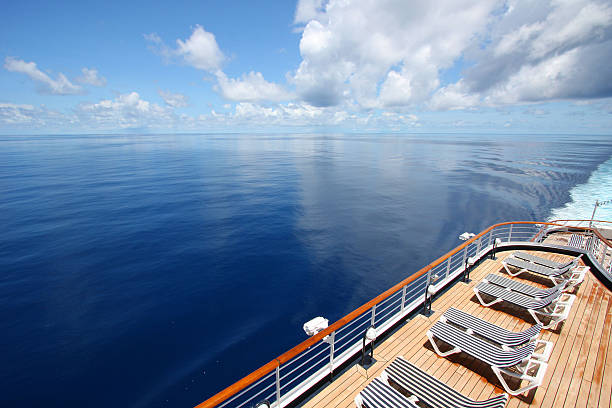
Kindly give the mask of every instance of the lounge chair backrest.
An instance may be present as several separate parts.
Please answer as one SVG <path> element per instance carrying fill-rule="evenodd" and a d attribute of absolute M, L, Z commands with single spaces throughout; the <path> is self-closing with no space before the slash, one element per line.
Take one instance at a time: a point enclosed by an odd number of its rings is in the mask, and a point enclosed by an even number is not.
<path fill-rule="evenodd" d="M 582 254 L 578 256 L 567 262 L 558 262 L 545 258 L 521 251 L 517 251 L 512 253 L 511 257 L 527 261 L 543 266 L 556 269 L 560 269 L 569 266 L 577 266 Z"/>
<path fill-rule="evenodd" d="M 542 331 L 542 324 L 537 324 L 521 332 L 512 332 L 502 328 L 494 324 L 476 317 L 463 311 L 451 307 L 443 315 L 446 320 L 451 323 L 462 327 L 466 329 L 470 329 L 476 334 L 503 345 L 514 347 L 525 343 L 535 338 Z"/>
<path fill-rule="evenodd" d="M 562 292 L 560 291 L 556 291 L 545 297 L 540 298 L 536 298 L 517 292 L 508 290 L 500 286 L 484 282 L 482 282 L 477 285 L 475 289 L 492 297 L 506 301 L 526 309 L 538 310 L 549 306 L 557 299 L 561 296 Z"/>
<path fill-rule="evenodd" d="M 544 297 L 556 292 L 564 289 L 566 285 L 565 281 L 561 282 L 553 287 L 543 289 L 516 281 L 497 274 L 488 274 L 484 279 L 490 283 L 493 284 L 533 297 Z"/>

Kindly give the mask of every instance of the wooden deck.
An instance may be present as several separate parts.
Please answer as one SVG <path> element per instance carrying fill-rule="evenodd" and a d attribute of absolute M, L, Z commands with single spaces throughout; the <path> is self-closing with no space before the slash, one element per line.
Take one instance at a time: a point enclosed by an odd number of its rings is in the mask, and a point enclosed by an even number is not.
<path fill-rule="evenodd" d="M 367 371 L 357 365 L 350 368 L 302 406 L 307 407 L 354 407 L 354 397 L 397 356 L 401 355 L 422 369 L 469 397 L 475 399 L 485 399 L 494 394 L 503 392 L 497 379 L 489 367 L 461 353 L 444 358 L 438 357 L 430 346 L 426 333 L 446 309 L 452 306 L 511 330 L 522 330 L 534 323 L 529 315 L 504 305 L 487 308 L 480 305 L 474 295 L 472 288 L 489 273 L 502 273 L 503 268 L 500 262 L 509 252 L 498 253 L 497 260 L 486 260 L 471 273 L 472 283 L 460 283 L 434 301 L 432 308 L 435 313 L 429 318 L 420 315 L 410 320 L 383 342 L 376 345 L 373 357 L 378 361 Z M 566 321 L 553 330 L 544 330 L 541 339 L 553 341 L 554 347 L 542 385 L 526 394 L 510 398 L 507 407 L 610 407 L 612 388 L 612 304 L 609 291 L 588 272 L 587 277 L 576 292 L 577 298 Z M 532 252 L 559 261 L 568 260 L 567 256 Z M 539 285 L 532 280 L 513 278 L 527 283 Z M 518 388 L 515 382 L 510 385 Z"/>

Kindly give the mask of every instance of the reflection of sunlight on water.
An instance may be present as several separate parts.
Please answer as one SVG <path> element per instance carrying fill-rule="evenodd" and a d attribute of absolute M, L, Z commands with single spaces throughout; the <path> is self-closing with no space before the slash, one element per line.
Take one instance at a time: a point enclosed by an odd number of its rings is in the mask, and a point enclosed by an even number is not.
<path fill-rule="evenodd" d="M 549 220 L 572 219 L 590 219 L 596 200 L 605 201 L 612 199 L 612 157 L 599 166 L 593 173 L 585 184 L 578 185 L 570 191 L 571 201 L 567 203 L 563 207 L 552 210 Z M 612 220 L 612 204 L 608 204 L 597 208 L 595 219 L 604 220 Z"/>

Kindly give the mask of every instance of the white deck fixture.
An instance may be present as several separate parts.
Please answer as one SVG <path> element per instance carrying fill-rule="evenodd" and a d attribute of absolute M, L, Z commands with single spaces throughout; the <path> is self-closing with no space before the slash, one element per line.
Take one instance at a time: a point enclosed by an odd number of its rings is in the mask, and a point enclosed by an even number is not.
<path fill-rule="evenodd" d="M 303 325 L 303 329 L 308 336 L 312 336 L 323 330 L 328 327 L 328 319 L 322 318 L 324 317 L 319 316 L 307 322 Z"/>
<path fill-rule="evenodd" d="M 372 341 L 376 340 L 378 334 L 376 329 L 374 326 L 370 326 L 372 327 L 368 328 L 365 334 L 366 341 L 367 340 Z"/>
<path fill-rule="evenodd" d="M 460 240 L 466 241 L 475 236 L 475 234 L 474 233 L 464 232 L 459 237 Z"/>

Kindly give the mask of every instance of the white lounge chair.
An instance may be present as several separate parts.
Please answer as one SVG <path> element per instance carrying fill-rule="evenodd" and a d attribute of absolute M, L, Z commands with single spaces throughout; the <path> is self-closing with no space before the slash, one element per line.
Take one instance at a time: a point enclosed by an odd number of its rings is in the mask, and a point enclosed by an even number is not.
<path fill-rule="evenodd" d="M 534 255 L 521 251 L 517 251 L 512 253 L 510 257 L 523 260 L 529 262 L 555 269 L 561 269 L 567 266 L 573 265 L 577 265 L 578 261 L 583 256 L 581 255 L 567 262 L 556 262 L 546 258 Z"/>
<path fill-rule="evenodd" d="M 553 293 L 566 290 L 566 281 L 561 282 L 553 287 L 543 289 L 535 286 L 522 283 L 512 279 L 510 279 L 501 275 L 493 274 L 488 274 L 483 280 L 483 281 L 503 287 L 510 290 L 524 294 L 528 296 L 539 298 L 545 297 Z"/>
<path fill-rule="evenodd" d="M 515 332 L 507 330 L 499 326 L 476 317 L 470 314 L 455 308 L 450 308 L 440 317 L 440 321 L 446 322 L 452 324 L 461 328 L 469 334 L 473 334 L 497 344 L 503 349 L 508 350 L 534 341 L 536 345 L 533 357 L 545 362 L 549 359 L 552 352 L 553 342 L 542 340 L 537 338 L 542 330 L 543 324 L 539 323 L 521 332 Z"/>
<path fill-rule="evenodd" d="M 560 289 L 554 292 L 545 297 L 534 297 L 515 291 L 510 288 L 493 284 L 483 280 L 473 289 L 479 301 L 483 306 L 487 307 L 504 301 L 527 310 L 537 323 L 542 324 L 547 329 L 552 327 L 565 320 L 568 316 L 572 305 L 575 299 L 575 295 L 564 294 Z M 544 324 L 539 316 L 545 316 L 551 319 L 548 324 Z M 487 302 L 483 299 L 482 294 L 492 297 L 493 301 Z"/>
<path fill-rule="evenodd" d="M 550 279 L 554 285 L 565 282 L 568 290 L 578 285 L 584 280 L 586 273 L 590 268 L 578 265 L 579 257 L 574 259 L 570 263 L 558 268 L 544 265 L 538 262 L 534 262 L 518 257 L 510 256 L 503 260 L 502 264 L 504 268 L 509 275 L 514 276 L 527 272 L 537 274 Z"/>
<path fill-rule="evenodd" d="M 385 370 L 390 380 L 428 406 L 440 408 L 503 408 L 506 404 L 509 397 L 506 393 L 497 395 L 484 401 L 475 401 L 463 395 L 437 379 L 431 376 L 406 360 L 402 356 L 398 356 Z"/>
<path fill-rule="evenodd" d="M 489 365 L 505 390 L 512 395 L 517 395 L 537 387 L 541 384 L 544 375 L 547 367 L 547 363 L 531 358 L 535 348 L 535 343 L 529 343 L 517 349 L 505 350 L 475 336 L 467 333 L 447 323 L 437 321 L 426 334 L 437 354 L 443 357 L 456 353 L 463 352 Z M 516 390 L 512 390 L 507 383 L 502 374 L 529 382 L 525 386 Z M 435 338 L 452 346 L 451 350 L 443 352 L 438 348 Z"/>

